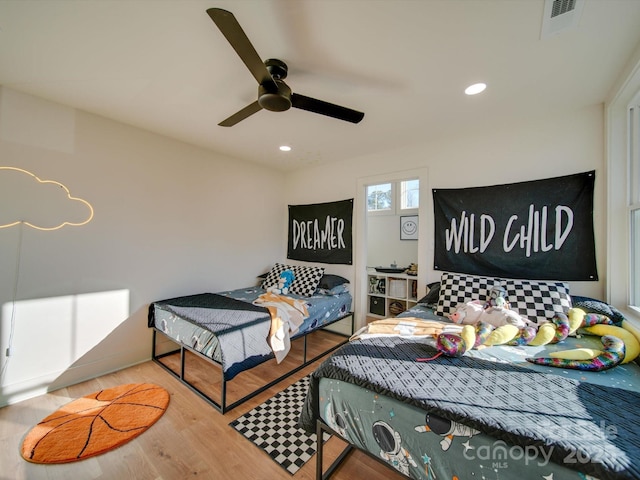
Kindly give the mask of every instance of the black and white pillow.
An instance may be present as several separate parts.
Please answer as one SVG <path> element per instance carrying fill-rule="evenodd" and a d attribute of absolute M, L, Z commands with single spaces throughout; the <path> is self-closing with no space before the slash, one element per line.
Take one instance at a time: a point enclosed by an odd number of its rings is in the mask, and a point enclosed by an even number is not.
<path fill-rule="evenodd" d="M 499 279 L 469 275 L 464 275 L 448 273 L 443 273 L 441 277 L 439 297 L 436 312 L 439 315 L 446 315 L 452 313 L 458 304 L 462 304 L 474 300 L 483 300 L 488 298 L 489 291 Z"/>
<path fill-rule="evenodd" d="M 281 273 L 287 270 L 292 270 L 294 274 L 294 279 L 289 289 L 289 293 L 295 294 L 308 297 L 313 295 L 317 288 L 321 278 L 324 274 L 324 267 L 300 266 L 293 266 L 276 263 L 272 268 L 262 284 L 262 288 L 266 289 L 270 287 L 277 287 Z"/>
<path fill-rule="evenodd" d="M 320 267 L 302 266 L 294 266 L 294 280 L 289 290 L 291 293 L 303 296 L 312 296 L 316 290 L 322 277 L 324 274 L 324 268 Z"/>
<path fill-rule="evenodd" d="M 261 285 L 261 287 L 265 290 L 270 287 L 277 287 L 280 276 L 285 270 L 289 269 L 293 270 L 293 268 L 289 266 L 277 263 L 276 263 L 266 275 Z"/>
<path fill-rule="evenodd" d="M 440 315 L 445 315 L 453 312 L 458 304 L 476 300 L 487 300 L 490 290 L 494 285 L 499 284 L 506 289 L 508 301 L 512 310 L 516 311 L 525 318 L 539 323 L 545 320 L 551 320 L 556 313 L 567 313 L 572 306 L 568 283 L 560 282 L 494 278 L 452 273 L 442 273 L 440 293 L 436 313 Z"/>

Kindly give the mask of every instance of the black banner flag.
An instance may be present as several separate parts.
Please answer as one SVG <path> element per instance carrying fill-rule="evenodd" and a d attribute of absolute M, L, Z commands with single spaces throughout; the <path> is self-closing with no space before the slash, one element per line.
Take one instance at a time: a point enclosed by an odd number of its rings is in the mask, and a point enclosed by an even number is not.
<path fill-rule="evenodd" d="M 352 264 L 352 229 L 353 199 L 335 202 L 305 205 L 289 205 L 288 247 L 287 258 L 290 259 L 331 264 Z"/>
<path fill-rule="evenodd" d="M 434 270 L 490 276 L 538 280 L 596 281 L 598 277 L 596 264 L 593 225 L 593 199 L 595 170 L 567 176 L 503 185 L 458 189 L 433 189 L 435 232 Z"/>

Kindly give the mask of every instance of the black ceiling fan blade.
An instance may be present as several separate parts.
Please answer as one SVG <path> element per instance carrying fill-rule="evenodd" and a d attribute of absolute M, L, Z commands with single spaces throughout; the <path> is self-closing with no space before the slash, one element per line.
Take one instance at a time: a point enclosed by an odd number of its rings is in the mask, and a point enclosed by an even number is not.
<path fill-rule="evenodd" d="M 231 12 L 218 8 L 211 8 L 206 10 L 208 14 L 255 78 L 260 85 L 265 85 L 277 90 L 277 87 L 265 65 L 235 17 Z"/>
<path fill-rule="evenodd" d="M 253 114 L 261 110 L 262 108 L 257 101 L 255 101 L 221 122 L 217 125 L 225 127 L 230 127 L 234 125 L 247 118 Z"/>
<path fill-rule="evenodd" d="M 326 102 L 299 94 L 292 93 L 291 98 L 292 106 L 301 109 L 328 116 L 353 123 L 358 123 L 364 118 L 364 113 L 348 108 Z"/>

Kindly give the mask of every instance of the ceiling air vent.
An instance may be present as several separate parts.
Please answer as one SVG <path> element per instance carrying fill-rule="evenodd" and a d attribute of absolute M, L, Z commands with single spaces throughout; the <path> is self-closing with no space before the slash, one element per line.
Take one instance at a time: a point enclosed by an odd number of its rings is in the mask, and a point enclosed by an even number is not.
<path fill-rule="evenodd" d="M 552 3 L 552 7 L 551 18 L 553 18 L 557 16 L 575 10 L 575 0 L 554 0 L 550 3 Z"/>
<path fill-rule="evenodd" d="M 547 38 L 577 27 L 581 16 L 584 5 L 584 0 L 545 0 L 544 10 L 541 33 L 541 39 Z"/>

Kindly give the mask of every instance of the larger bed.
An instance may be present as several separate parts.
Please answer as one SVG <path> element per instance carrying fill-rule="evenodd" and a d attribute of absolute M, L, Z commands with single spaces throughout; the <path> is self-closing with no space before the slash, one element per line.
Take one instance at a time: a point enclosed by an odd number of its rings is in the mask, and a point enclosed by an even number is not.
<path fill-rule="evenodd" d="M 258 302 L 269 294 L 263 286 L 258 286 L 213 293 L 203 293 L 153 302 L 149 307 L 149 327 L 153 329 L 152 359 L 183 382 L 222 413 L 232 409 L 343 344 L 353 331 L 352 297 L 345 284 L 340 284 L 328 289 L 314 287 L 314 293 L 310 295 L 289 294 L 276 296 L 305 309 L 308 315 L 303 318 L 297 330 L 286 340 L 292 342 L 299 338 L 304 344 L 302 362 L 271 381 L 261 385 L 239 399 L 229 403 L 227 396 L 227 383 L 242 372 L 275 358 L 278 352 L 274 350 L 272 342 L 277 337 L 273 332 L 274 302 Z M 187 352 L 218 366 L 221 371 L 221 387 L 219 397 L 214 398 L 188 380 L 185 374 Z M 313 332 L 343 320 L 351 322 L 347 332 L 332 331 L 342 339 L 312 358 L 307 358 L 307 336 Z M 178 347 L 160 350 L 158 333 Z M 164 358 L 179 355 L 179 367 L 175 369 L 169 367 Z M 285 314 L 278 305 L 278 312 L 281 316 Z"/>
<path fill-rule="evenodd" d="M 546 352 L 579 347 L 602 348 L 598 337 L 569 338 L 560 344 L 535 347 L 502 345 L 468 352 L 459 358 L 441 356 L 422 363 L 415 359 L 433 357 L 438 354 L 433 340 L 409 335 L 365 335 L 341 347 L 313 373 L 300 420 L 301 426 L 321 438 L 325 430 L 348 441 L 349 448 L 323 475 L 322 442 L 318 442 L 318 479 L 329 477 L 350 448 L 355 447 L 382 461 L 408 478 L 432 480 L 437 479 L 535 480 L 640 479 L 640 420 L 637 415 L 640 404 L 640 367 L 634 361 L 599 372 L 588 372 L 535 365 L 524 360 Z M 437 305 L 419 305 L 402 315 L 409 324 L 412 318 L 447 320 L 436 313 Z"/>

